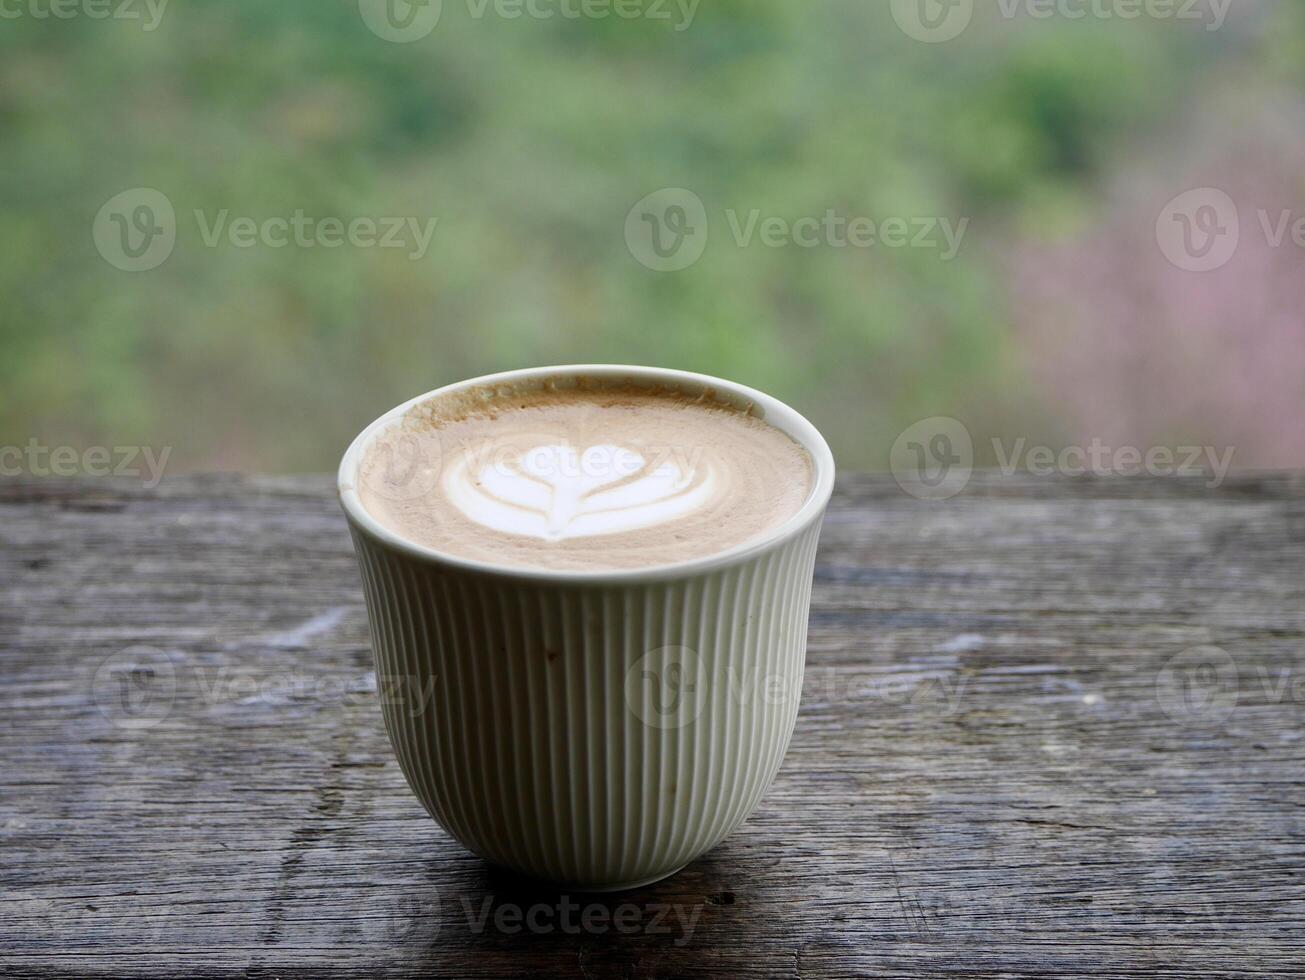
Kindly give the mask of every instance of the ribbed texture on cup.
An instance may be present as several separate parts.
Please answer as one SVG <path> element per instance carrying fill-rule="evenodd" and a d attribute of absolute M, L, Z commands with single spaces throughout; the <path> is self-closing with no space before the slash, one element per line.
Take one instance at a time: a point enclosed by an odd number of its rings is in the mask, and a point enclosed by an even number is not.
<path fill-rule="evenodd" d="M 385 722 L 404 774 L 426 809 L 456 839 L 491 862 L 575 887 L 608 888 L 639 883 L 672 872 L 713 847 L 751 814 L 780 765 L 794 726 L 802 682 L 812 573 L 819 526 L 818 521 L 790 541 L 733 566 L 683 579 L 615 585 L 552 584 L 453 569 L 392 550 L 355 528 L 354 539 L 363 577 Z"/>

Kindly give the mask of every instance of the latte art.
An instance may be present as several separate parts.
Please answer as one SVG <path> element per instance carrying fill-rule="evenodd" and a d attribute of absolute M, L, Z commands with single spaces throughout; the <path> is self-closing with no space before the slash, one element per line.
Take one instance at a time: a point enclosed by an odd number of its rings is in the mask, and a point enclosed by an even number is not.
<path fill-rule="evenodd" d="M 367 448 L 359 474 L 359 495 L 366 511 L 404 538 L 449 554 L 500 564 L 565 569 L 621 569 L 669 564 L 731 548 L 767 531 L 795 514 L 812 491 L 813 469 L 807 453 L 784 433 L 733 405 L 713 400 L 708 393 L 653 390 L 577 380 L 574 386 L 461 392 L 445 401 L 437 397 L 421 405 Z"/>
<path fill-rule="evenodd" d="M 473 521 L 497 531 L 551 541 L 631 531 L 673 521 L 701 508 L 719 492 L 720 483 L 707 465 L 698 472 L 671 459 L 650 464 L 640 453 L 610 445 L 594 446 L 580 452 L 570 445 L 536 446 L 510 461 L 485 464 L 478 469 L 469 455 L 448 468 L 443 488 L 448 499 Z"/>

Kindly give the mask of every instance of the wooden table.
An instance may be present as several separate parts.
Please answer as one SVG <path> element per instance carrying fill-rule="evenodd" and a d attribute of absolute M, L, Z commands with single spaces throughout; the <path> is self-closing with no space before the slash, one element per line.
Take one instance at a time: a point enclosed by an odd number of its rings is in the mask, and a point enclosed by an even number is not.
<path fill-rule="evenodd" d="M 156 489 L 38 480 L 0 482 L 0 974 L 528 976 L 1284 976 L 1305 970 L 1305 477 L 1245 477 L 1211 491 L 1201 480 L 981 478 L 948 503 L 919 503 L 884 478 L 844 479 L 825 528 L 817 571 L 804 702 L 788 759 L 756 815 L 720 847 L 668 881 L 621 896 L 564 895 L 487 868 L 429 821 L 404 784 L 381 725 L 357 568 L 328 479 L 176 478 Z"/>

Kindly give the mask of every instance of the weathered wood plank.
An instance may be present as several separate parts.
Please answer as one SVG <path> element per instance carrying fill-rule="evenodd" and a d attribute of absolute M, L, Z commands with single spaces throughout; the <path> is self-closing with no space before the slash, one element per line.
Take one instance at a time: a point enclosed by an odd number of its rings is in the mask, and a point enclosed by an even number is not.
<path fill-rule="evenodd" d="M 622 896 L 565 895 L 488 869 L 441 833 L 407 791 L 380 725 L 359 583 L 343 521 L 326 479 L 180 478 L 155 489 L 49 481 L 0 481 L 0 971 L 7 975 L 191 975 L 698 976 L 1187 975 L 1288 976 L 1305 968 L 1305 478 L 1241 477 L 1214 491 L 1199 480 L 981 478 L 948 503 L 918 503 L 882 477 L 844 480 L 828 522 L 819 559 L 804 704 L 788 760 L 757 814 L 720 848 L 667 882 Z M 532 928 L 516 919 L 536 905 Z"/>

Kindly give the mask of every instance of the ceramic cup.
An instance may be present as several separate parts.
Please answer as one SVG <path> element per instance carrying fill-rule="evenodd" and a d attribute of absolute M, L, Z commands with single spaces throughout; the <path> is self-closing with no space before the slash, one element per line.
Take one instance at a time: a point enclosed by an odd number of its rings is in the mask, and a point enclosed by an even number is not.
<path fill-rule="evenodd" d="M 582 890 L 617 890 L 649 883 L 673 873 L 716 845 L 748 817 L 777 772 L 795 725 L 804 667 L 809 602 L 818 533 L 835 478 L 832 454 L 819 432 L 797 412 L 761 392 L 717 378 L 668 370 L 622 366 L 567 366 L 515 371 L 467 381 L 414 399 L 371 424 L 347 450 L 339 472 L 339 491 L 361 567 L 385 726 L 410 787 L 433 818 L 464 846 L 495 864 Z M 696 392 L 707 388 L 752 410 L 806 448 L 815 468 L 814 490 L 796 514 L 761 537 L 727 551 L 666 566 L 620 571 L 549 571 L 504 567 L 445 554 L 406 540 L 380 524 L 363 509 L 356 489 L 361 460 L 373 439 L 426 399 L 468 387 L 548 377 L 601 377 Z"/>

